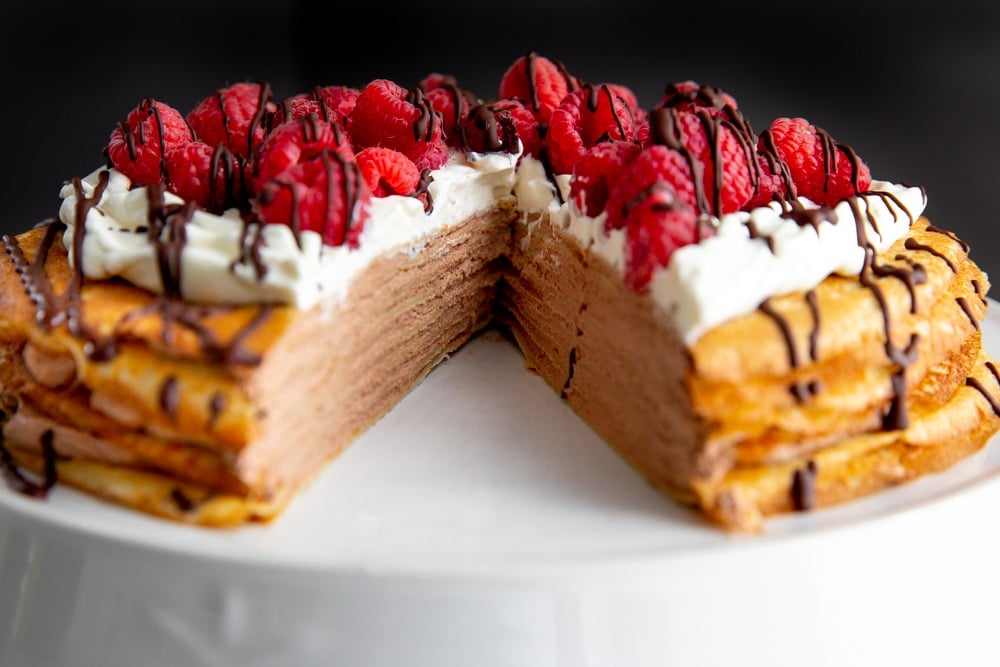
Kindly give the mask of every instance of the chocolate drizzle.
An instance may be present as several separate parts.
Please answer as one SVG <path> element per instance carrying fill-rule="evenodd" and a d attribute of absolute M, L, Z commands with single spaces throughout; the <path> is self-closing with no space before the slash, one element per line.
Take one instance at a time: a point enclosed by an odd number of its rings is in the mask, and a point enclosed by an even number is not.
<path fill-rule="evenodd" d="M 430 214 L 433 210 L 434 205 L 432 193 L 429 190 L 429 186 L 433 181 L 432 170 L 428 168 L 424 168 L 421 172 L 418 184 L 411 196 L 418 199 L 425 195 L 425 200 L 424 207 L 425 213 Z"/>
<path fill-rule="evenodd" d="M 179 488 L 174 488 L 171 492 L 170 497 L 180 511 L 184 513 L 190 512 L 192 510 L 196 507 L 196 503 L 191 499 Z"/>
<path fill-rule="evenodd" d="M 268 267 L 262 256 L 262 250 L 265 245 L 263 234 L 263 222 L 255 212 L 247 206 L 239 208 L 242 225 L 242 230 L 240 240 L 240 257 L 232 262 L 229 267 L 230 271 L 235 271 L 237 266 L 241 264 L 248 264 L 252 266 L 258 281 L 263 280 L 268 271 Z"/>
<path fill-rule="evenodd" d="M 776 310 L 768 297 L 759 306 L 760 311 L 769 317 L 778 327 L 784 339 L 788 353 L 788 362 L 791 369 L 796 369 L 800 367 L 799 354 L 794 339 L 792 327 L 786 317 Z M 790 390 L 797 403 L 804 403 L 809 397 L 819 392 L 819 384 L 814 381 L 804 383 L 796 381 L 790 386 Z M 815 352 L 811 333 L 810 338 L 810 355 Z M 818 325 L 814 325 L 813 334 L 818 330 Z M 818 313 L 814 317 L 814 321 L 818 322 Z"/>
<path fill-rule="evenodd" d="M 559 206 L 563 205 L 565 201 L 563 194 L 556 179 L 556 175 L 548 154 L 548 149 L 543 147 L 540 152 L 539 159 L 543 166 L 545 174 L 548 180 L 552 184 Z"/>
<path fill-rule="evenodd" d="M 720 215 L 723 211 L 724 172 L 723 145 L 726 136 L 736 141 L 746 160 L 748 176 L 755 190 L 759 189 L 761 178 L 761 166 L 758 158 L 758 141 L 749 122 L 720 89 L 703 86 L 692 88 L 672 84 L 667 86 L 664 97 L 660 105 L 649 113 L 650 139 L 652 143 L 664 145 L 680 153 L 688 165 L 694 186 L 697 211 L 704 215 Z M 700 124 L 710 147 L 713 170 L 710 181 L 712 198 L 709 202 L 702 159 L 688 149 L 684 133 L 692 130 L 683 126 L 681 113 L 693 114 Z M 780 161 L 775 151 L 770 157 L 778 170 Z"/>
<path fill-rule="evenodd" d="M 818 234 L 820 224 L 824 222 L 832 223 L 836 221 L 836 215 L 834 210 L 828 206 L 821 206 L 814 208 L 807 208 L 797 200 L 784 201 L 781 217 L 792 221 L 801 227 L 808 226 L 812 227 Z"/>
<path fill-rule="evenodd" d="M 821 320 L 817 294 L 814 288 L 808 291 L 805 296 L 813 321 L 813 325 L 809 335 L 809 352 L 811 360 L 815 361 L 818 359 L 819 339 L 819 335 L 821 328 Z"/>
<path fill-rule="evenodd" d="M 168 376 L 164 380 L 161 386 L 159 396 L 159 402 L 161 410 L 171 419 L 176 418 L 180 402 L 178 379 L 174 376 Z"/>
<path fill-rule="evenodd" d="M 650 130 L 652 143 L 664 145 L 680 153 L 687 163 L 691 172 L 695 190 L 696 206 L 699 213 L 704 214 L 711 214 L 711 210 L 705 190 L 702 165 L 701 160 L 697 159 L 686 146 L 676 111 L 669 108 L 653 109 L 649 115 Z"/>
<path fill-rule="evenodd" d="M 221 392 L 215 392 L 212 396 L 209 405 L 209 412 L 208 425 L 210 429 L 217 423 L 218 419 L 227 406 L 227 400 L 225 394 Z"/>
<path fill-rule="evenodd" d="M 185 228 L 197 208 L 196 202 L 191 201 L 180 204 L 166 204 L 164 198 L 165 187 L 161 184 L 153 184 L 147 187 L 148 207 L 148 219 L 149 223 L 147 237 L 155 252 L 160 275 L 163 294 L 170 298 L 182 299 L 182 257 L 186 242 Z"/>
<path fill-rule="evenodd" d="M 957 268 L 951 260 L 945 255 L 933 247 L 919 242 L 915 239 L 911 238 L 907 238 L 904 243 L 904 247 L 908 250 L 915 251 L 921 251 L 926 252 L 944 261 L 953 273 L 957 273 Z"/>
<path fill-rule="evenodd" d="M 245 339 L 269 318 L 273 306 L 264 306 L 258 309 L 248 323 L 226 343 L 220 342 L 202 321 L 207 317 L 232 311 L 238 307 L 230 305 L 204 306 L 186 303 L 170 293 L 156 296 L 145 305 L 127 312 L 113 326 L 109 335 L 101 336 L 86 324 L 82 311 L 81 292 L 83 280 L 82 267 L 83 224 L 75 225 L 72 251 L 74 272 L 63 294 L 56 294 L 45 270 L 45 265 L 57 235 L 66 229 L 64 224 L 54 219 L 44 222 L 45 230 L 34 257 L 29 262 L 16 238 L 9 235 L 3 236 L 3 242 L 29 298 L 36 307 L 35 320 L 45 332 L 64 324 L 71 334 L 84 341 L 83 350 L 92 361 L 108 361 L 116 354 L 118 343 L 129 336 L 123 328 L 131 321 L 156 314 L 163 319 L 161 338 L 167 346 L 173 342 L 175 329 L 180 327 L 195 333 L 201 351 L 214 361 L 237 365 L 255 365 L 260 363 L 260 356 L 244 348 Z M 156 235 L 157 253 L 165 288 L 175 292 L 180 283 L 179 260 L 184 238 L 182 221 L 186 216 L 175 217 L 169 212 L 155 212 L 151 206 L 151 231 L 155 220 L 161 231 L 167 230 L 166 238 Z M 98 201 L 101 180 L 92 201 Z"/>
<path fill-rule="evenodd" d="M 916 359 L 920 337 L 912 332 L 905 347 L 899 347 L 894 342 L 887 300 L 878 278 L 891 277 L 903 282 L 910 296 L 910 313 L 918 313 L 916 286 L 927 282 L 927 273 L 924 267 L 905 255 L 896 255 L 895 260 L 903 265 L 878 262 L 875 245 L 868 239 L 868 224 L 879 234 L 874 215 L 868 206 L 862 211 L 860 202 L 871 197 L 881 198 L 896 220 L 901 212 L 905 212 L 912 225 L 913 217 L 894 194 L 882 192 L 864 192 L 847 198 L 855 220 L 857 244 L 865 253 L 859 277 L 861 284 L 872 292 L 882 313 L 886 356 L 894 368 L 891 379 L 892 399 L 884 417 L 883 427 L 892 430 L 906 428 L 909 422 L 906 406 L 906 370 Z M 782 216 L 802 226 L 809 225 L 818 231 L 821 223 L 835 221 L 833 209 L 823 206 L 808 210 L 796 201 L 781 200 L 783 211 Z M 792 369 L 798 368 L 800 362 L 789 322 L 775 310 L 768 299 L 761 304 L 760 310 L 777 324 L 787 345 L 789 356 L 789 364 Z M 809 353 L 812 361 L 818 358 L 818 340 L 820 329 L 820 313 L 815 290 L 810 290 L 805 297 L 813 319 L 813 325 L 809 337 Z M 796 382 L 790 389 L 800 403 L 820 389 L 815 381 L 805 385 Z M 750 238 L 766 238 L 769 248 L 773 251 L 773 241 L 763 236 L 750 220 L 746 222 Z M 854 152 L 828 140 L 825 150 L 834 151 L 843 149 L 850 159 Z M 934 250 L 909 239 L 903 244 L 907 249 Z M 959 303 L 975 326 L 978 326 L 966 302 L 962 298 Z"/>
<path fill-rule="evenodd" d="M 996 416 L 1000 417 L 1000 401 L 988 392 L 982 383 L 976 378 L 969 376 L 966 380 L 965 384 L 975 389 L 987 400 Z M 1000 385 L 1000 370 L 993 361 L 987 361 L 985 365 L 993 376 L 996 383 Z"/>
<path fill-rule="evenodd" d="M 364 182 L 358 164 L 353 160 L 349 160 L 336 151 L 325 148 L 320 151 L 317 157 L 326 173 L 325 207 L 320 232 L 326 245 L 341 246 L 348 240 L 360 217 Z M 299 247 L 302 247 L 301 233 L 303 224 L 300 205 L 299 190 L 293 182 L 278 177 L 270 180 L 259 196 L 260 202 L 265 205 L 272 203 L 281 190 L 288 191 L 290 206 L 289 225 Z M 329 224 L 338 219 L 333 208 L 339 203 L 344 207 L 345 224 Z M 339 199 L 335 190 L 339 184 L 340 190 Z"/>
<path fill-rule="evenodd" d="M 958 305 L 962 310 L 972 325 L 976 330 L 980 330 L 980 324 L 972 312 L 967 300 L 963 297 L 957 297 L 955 300 Z"/>
<path fill-rule="evenodd" d="M 816 489 L 817 467 L 815 462 L 810 459 L 803 467 L 795 470 L 792 477 L 791 494 L 793 506 L 796 511 L 807 511 L 813 508 L 816 502 Z"/>
<path fill-rule="evenodd" d="M 220 142 L 213 151 L 210 163 L 209 199 L 215 211 L 221 211 L 239 204 L 243 199 L 243 194 L 246 190 L 245 175 L 245 159 L 230 151 Z M 223 192 L 219 191 L 219 181 L 217 175 L 221 166 L 223 173 Z"/>
<path fill-rule="evenodd" d="M 264 82 L 259 85 L 259 95 L 257 105 L 249 126 L 247 136 L 247 148 L 246 157 L 249 162 L 253 164 L 258 164 L 256 159 L 259 148 L 259 144 L 255 144 L 255 137 L 258 128 L 264 127 L 265 120 L 268 115 L 268 108 L 271 104 L 273 93 L 269 83 Z"/>
<path fill-rule="evenodd" d="M 516 150 L 519 139 L 512 117 L 503 107 L 493 104 L 479 104 L 470 111 L 469 120 L 484 134 L 484 143 L 480 146 L 471 146 L 467 132 L 462 132 L 462 143 L 465 149 L 481 152 L 512 152 Z"/>
<path fill-rule="evenodd" d="M 166 142 L 163 122 L 155 99 L 150 96 L 141 101 L 136 110 L 138 113 L 153 117 L 157 133 L 160 176 L 164 179 L 167 177 L 166 158 Z M 137 122 L 135 132 L 130 130 L 128 121 L 120 121 L 117 126 L 125 142 L 129 158 L 133 163 L 138 157 L 138 146 L 144 146 L 148 139 L 146 135 L 146 125 L 144 121 Z M 195 133 L 188 128 L 191 140 L 195 139 Z"/>
<path fill-rule="evenodd" d="M 777 148 L 770 130 L 766 130 L 760 134 L 758 143 L 763 145 L 763 150 L 759 150 L 757 154 L 763 157 L 771 173 L 781 175 L 785 199 L 793 200 L 798 196 L 788 164 L 779 157 Z M 755 173 L 758 177 L 755 186 L 755 193 L 759 193 L 761 164 L 757 161 Z"/>
<path fill-rule="evenodd" d="M 531 105 L 532 110 L 536 112 L 540 109 L 541 105 L 537 83 L 537 63 L 539 56 L 536 52 L 532 51 L 525 54 L 523 59 L 525 70 L 526 82 L 529 90 L 528 101 Z M 555 60 L 553 63 L 560 74 L 564 79 L 568 92 L 574 92 L 580 88 L 577 81 L 570 73 L 568 69 L 561 61 Z"/>
<path fill-rule="evenodd" d="M 970 246 L 951 231 L 940 228 L 928 223 L 926 230 L 928 232 L 941 234 L 946 236 L 954 242 L 958 244 L 964 253 L 968 254 L 970 250 Z"/>
<path fill-rule="evenodd" d="M 612 137 L 609 131 L 597 139 L 594 143 L 599 143 L 616 139 L 621 140 L 626 140 L 627 136 L 626 129 L 615 105 L 615 96 L 611 89 L 608 85 L 604 84 L 598 86 L 588 83 L 581 87 L 585 97 L 585 102 L 588 110 L 592 113 L 596 113 L 598 109 L 601 95 L 605 96 L 618 133 L 618 137 Z"/>
<path fill-rule="evenodd" d="M 824 174 L 824 182 L 823 191 L 828 192 L 832 176 L 838 172 L 839 155 L 845 155 L 852 169 L 851 182 L 855 193 L 860 191 L 859 179 L 861 162 L 853 148 L 848 145 L 837 142 L 823 129 L 815 127 L 823 152 Z"/>
<path fill-rule="evenodd" d="M 857 243 L 865 252 L 864 262 L 859 277 L 860 282 L 874 294 L 882 313 L 886 356 L 895 367 L 891 380 L 893 394 L 888 411 L 884 416 L 883 427 L 888 430 L 904 429 L 910 424 L 906 403 L 906 370 L 916 359 L 919 336 L 912 332 L 905 348 L 898 347 L 893 340 L 891 321 L 887 300 L 877 279 L 881 276 L 890 276 L 902 279 L 908 275 L 905 280 L 908 287 L 912 288 L 911 281 L 916 281 L 916 270 L 900 267 L 889 267 L 877 264 L 875 247 L 867 237 L 866 223 L 869 219 L 861 213 L 859 204 L 860 196 L 847 199 L 855 216 Z M 912 298 L 911 309 L 916 309 L 916 299 Z"/>
<path fill-rule="evenodd" d="M 18 493 L 37 498 L 45 498 L 57 481 L 56 454 L 54 444 L 54 433 L 52 429 L 46 429 L 39 438 L 39 445 L 42 451 L 43 459 L 43 479 L 39 482 L 33 481 L 20 470 L 6 446 L 2 430 L 0 430 L 0 471 L 8 488 Z"/>
<path fill-rule="evenodd" d="M 432 140 L 435 130 L 435 125 L 441 123 L 441 114 L 435 110 L 431 102 L 426 97 L 422 89 L 418 86 L 409 90 L 406 100 L 420 111 L 420 115 L 414 123 L 414 139 L 418 142 L 424 142 Z"/>
<path fill-rule="evenodd" d="M 568 396 L 568 391 L 573 379 L 574 375 L 577 358 L 577 348 L 574 346 L 570 351 L 569 355 L 567 376 L 560 393 L 560 397 L 565 400 Z"/>
<path fill-rule="evenodd" d="M 53 218 L 43 222 L 45 230 L 34 258 L 29 262 L 15 237 L 7 235 L 3 236 L 3 242 L 26 291 L 36 308 L 35 322 L 46 332 L 64 323 L 73 335 L 83 339 L 85 352 L 93 358 L 100 358 L 106 355 L 107 349 L 100 337 L 86 324 L 81 312 L 81 289 L 83 282 L 83 244 L 86 226 L 85 222 L 90 211 L 100 200 L 108 182 L 108 172 L 101 172 L 92 196 L 88 198 L 84 194 L 82 184 L 78 177 L 73 180 L 77 198 L 75 214 L 79 223 L 75 226 L 70 250 L 72 259 L 73 270 L 70 281 L 63 293 L 57 295 L 46 274 L 45 265 L 57 236 L 67 228 L 64 224 Z"/>

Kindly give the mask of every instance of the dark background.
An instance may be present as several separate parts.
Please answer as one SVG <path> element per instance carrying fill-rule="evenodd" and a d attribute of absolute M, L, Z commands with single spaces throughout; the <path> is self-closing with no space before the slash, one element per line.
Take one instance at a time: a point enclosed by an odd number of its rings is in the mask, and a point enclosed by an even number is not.
<path fill-rule="evenodd" d="M 630 85 L 645 107 L 655 104 L 667 82 L 691 79 L 730 92 L 758 132 L 779 116 L 803 116 L 857 150 L 877 178 L 926 186 L 929 216 L 937 225 L 952 229 L 973 245 L 972 256 L 992 275 L 1000 276 L 998 196 L 1000 189 L 1000 141 L 994 128 L 1000 101 L 1000 11 L 989 2 L 908 0 L 842 0 L 835 3 L 718 1 L 673 3 L 505 0 L 476 4 L 456 0 L 334 3 L 317 0 L 196 2 L 183 0 L 146 5 L 105 0 L 91 3 L 37 2 L 5 9 L 0 30 L 0 52 L 7 81 L 3 87 L 2 232 L 18 231 L 57 213 L 60 183 L 75 175 L 84 175 L 102 162 L 101 151 L 116 122 L 148 95 L 186 112 L 216 88 L 243 80 L 269 81 L 279 97 L 307 91 L 314 85 L 339 84 L 362 86 L 372 78 L 391 78 L 407 88 L 432 71 L 451 74 L 483 98 L 494 96 L 501 74 L 519 56 L 531 50 L 565 63 L 581 80 Z"/>

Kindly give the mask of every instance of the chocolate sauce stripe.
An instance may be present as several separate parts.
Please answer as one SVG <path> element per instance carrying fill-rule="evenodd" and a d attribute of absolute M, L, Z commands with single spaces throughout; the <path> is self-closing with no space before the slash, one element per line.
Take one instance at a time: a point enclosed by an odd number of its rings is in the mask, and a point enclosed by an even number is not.
<path fill-rule="evenodd" d="M 793 329 L 788 319 L 774 308 L 770 299 L 766 299 L 759 305 L 759 310 L 771 319 L 780 330 L 787 349 L 790 369 L 792 373 L 800 367 L 800 360 L 798 350 L 795 342 Z M 797 403 L 804 403 L 812 396 L 818 393 L 820 389 L 819 383 L 812 381 L 805 383 L 798 381 L 794 381 L 789 388 Z M 818 312 L 810 310 L 815 322 L 810 333 L 810 356 L 814 360 L 813 338 L 818 328 Z"/>
<path fill-rule="evenodd" d="M 994 397 L 977 378 L 969 375 L 966 380 L 965 384 L 975 389 L 987 400 L 996 416 L 1000 417 L 1000 400 Z M 991 360 L 985 363 L 985 366 L 994 379 L 994 383 L 1000 388 L 1000 370 L 995 362 Z"/>
<path fill-rule="evenodd" d="M 43 465 L 43 475 L 41 481 L 35 482 L 24 473 L 15 461 L 13 455 L 6 446 L 2 431 L 0 429 L 0 472 L 8 488 L 18 493 L 37 498 L 45 498 L 57 481 L 56 453 L 54 445 L 54 432 L 50 428 L 39 436 L 39 446 L 42 451 Z"/>
<path fill-rule="evenodd" d="M 911 311 L 916 312 L 916 299 L 910 282 L 917 280 L 911 274 L 916 270 L 877 264 L 877 251 L 868 238 L 866 231 L 867 223 L 871 222 L 870 215 L 863 214 L 860 208 L 861 197 L 849 197 L 848 201 L 855 219 L 857 244 L 864 252 L 864 261 L 859 277 L 861 284 L 870 290 L 875 298 L 882 313 L 885 342 L 885 353 L 889 361 L 897 367 L 891 378 L 892 396 L 888 410 L 885 416 L 883 427 L 888 430 L 897 430 L 906 428 L 909 423 L 907 404 L 906 370 L 916 359 L 918 353 L 919 335 L 911 332 L 906 348 L 900 348 L 893 342 L 892 319 L 889 310 L 887 300 L 879 282 L 882 277 L 892 277 L 902 280 L 911 290 Z"/>
<path fill-rule="evenodd" d="M 816 480 L 818 471 L 815 461 L 811 459 L 804 466 L 795 470 L 793 474 L 790 492 L 793 506 L 796 511 L 806 511 L 811 509 L 815 506 L 816 498 Z"/>
<path fill-rule="evenodd" d="M 996 416 L 1000 417 L 1000 401 L 991 394 L 977 378 L 970 376 L 965 381 L 966 386 L 971 387 L 977 391 L 987 400 Z"/>
<path fill-rule="evenodd" d="M 119 343 L 142 338 L 126 329 L 127 325 L 137 319 L 148 316 L 156 316 L 162 319 L 161 337 L 168 348 L 173 341 L 173 328 L 179 326 L 192 331 L 197 338 L 202 353 L 217 362 L 239 365 L 258 365 L 261 360 L 260 355 L 243 348 L 245 340 L 267 320 L 273 310 L 271 306 L 259 307 L 243 328 L 237 331 L 228 342 L 218 341 L 211 328 L 203 320 L 208 317 L 232 311 L 239 307 L 230 305 L 206 306 L 191 304 L 165 296 L 153 296 L 146 305 L 124 312 L 110 327 L 110 334 L 101 336 L 91 329 L 84 317 L 81 295 L 84 285 L 77 283 L 77 278 L 71 279 L 65 293 L 57 295 L 45 269 L 48 259 L 59 233 L 66 227 L 54 219 L 47 226 L 33 258 L 29 260 L 16 237 L 8 235 L 3 237 L 3 244 L 21 280 L 26 294 L 36 309 L 35 320 L 44 332 L 65 323 L 73 336 L 83 341 L 86 353 L 94 361 L 107 361 L 116 354 Z M 168 254 L 165 259 L 168 273 L 171 269 L 172 256 Z M 183 238 L 179 231 L 175 239 Z"/>

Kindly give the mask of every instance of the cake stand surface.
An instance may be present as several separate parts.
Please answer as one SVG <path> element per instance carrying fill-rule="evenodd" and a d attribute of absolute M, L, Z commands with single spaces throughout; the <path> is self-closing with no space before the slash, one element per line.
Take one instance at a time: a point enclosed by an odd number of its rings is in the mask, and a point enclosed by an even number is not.
<path fill-rule="evenodd" d="M 771 520 L 762 536 L 729 536 L 654 491 L 583 424 L 525 364 L 516 348 L 490 330 L 456 353 L 340 457 L 271 525 L 215 531 L 179 525 L 110 505 L 57 485 L 45 502 L 0 489 L 0 666 L 9 667 L 153 667 L 347 665 L 361 667 L 636 667 L 671 665 L 998 665 L 1000 649 L 994 633 L 1000 622 L 1000 437 L 975 456 L 946 471 L 842 507 Z M 993 301 L 983 329 L 987 349 L 1000 354 L 1000 315 Z"/>

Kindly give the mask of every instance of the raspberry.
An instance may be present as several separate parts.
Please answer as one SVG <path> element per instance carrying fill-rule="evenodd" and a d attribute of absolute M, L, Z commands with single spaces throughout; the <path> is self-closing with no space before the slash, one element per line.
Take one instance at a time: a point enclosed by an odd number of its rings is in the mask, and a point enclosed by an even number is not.
<path fill-rule="evenodd" d="M 637 155 L 641 149 L 636 143 L 623 141 L 612 141 L 599 144 L 586 151 L 574 168 L 571 184 L 570 199 L 579 211 L 585 215 L 595 217 L 601 213 L 607 205 L 609 193 L 609 185 Z"/>
<path fill-rule="evenodd" d="M 344 127 L 348 116 L 353 109 L 359 92 L 357 89 L 341 86 L 315 87 L 310 93 L 302 93 L 286 99 L 277 106 L 270 123 L 271 128 L 276 127 L 290 120 L 295 120 L 310 113 L 314 113 L 322 120 Z"/>
<path fill-rule="evenodd" d="M 708 110 L 712 115 L 722 115 L 728 117 L 738 108 L 734 98 L 720 89 L 701 85 L 692 80 L 668 84 L 665 89 L 664 94 L 656 108 L 674 108 L 686 111 Z"/>
<path fill-rule="evenodd" d="M 253 158 L 266 133 L 265 123 L 267 116 L 275 111 L 275 106 L 271 99 L 270 85 L 246 82 L 219 89 L 214 94 L 203 99 L 187 116 L 188 121 L 200 139 L 211 146 L 221 143 L 234 153 L 241 155 L 249 160 Z"/>
<path fill-rule="evenodd" d="M 570 74 L 560 62 L 549 59 L 534 52 L 530 52 L 514 61 L 501 77 L 498 96 L 502 99 L 519 99 L 531 109 L 542 123 L 548 123 L 552 112 L 561 102 L 567 94 L 580 88 L 578 80 Z"/>
<path fill-rule="evenodd" d="M 771 201 L 784 199 L 797 195 L 786 166 L 772 153 L 765 151 L 762 145 L 756 155 L 758 167 L 756 188 L 750 201 L 744 206 L 744 210 L 748 210 L 769 204 Z"/>
<path fill-rule="evenodd" d="M 519 138 L 523 148 L 523 154 L 539 157 L 543 144 L 539 122 L 531 111 L 520 100 L 510 99 L 487 104 L 478 105 L 468 115 L 461 127 L 462 138 L 460 145 L 465 150 L 480 152 L 489 152 L 502 151 L 510 153 L 518 150 L 517 142 Z"/>
<path fill-rule="evenodd" d="M 871 183 L 870 171 L 850 147 L 836 142 L 829 134 L 802 118 L 779 118 L 772 122 L 770 129 L 760 139 L 760 150 L 765 150 L 770 146 L 787 167 L 798 195 L 804 196 L 821 205 L 833 205 L 848 197 L 867 190 Z"/>
<path fill-rule="evenodd" d="M 331 150 L 339 153 L 346 157 L 353 158 L 353 150 L 336 124 L 323 121 L 311 113 L 283 124 L 274 128 L 260 147 L 259 158 L 255 164 L 253 184 L 256 192 L 268 180 L 274 178 L 295 164 L 309 160 L 318 155 L 322 150 Z"/>
<path fill-rule="evenodd" d="M 419 87 L 408 91 L 392 81 L 385 79 L 376 79 L 364 87 L 348 120 L 348 130 L 355 149 L 379 146 L 395 149 L 409 157 L 421 169 L 437 169 L 448 159 L 448 149 L 443 137 L 441 114 L 436 111 Z"/>
<path fill-rule="evenodd" d="M 193 141 L 176 147 L 168 152 L 166 158 L 167 184 L 169 189 L 186 201 L 195 201 L 199 207 L 217 213 L 238 204 L 245 196 L 244 181 L 246 164 L 242 157 L 234 154 L 220 143 L 213 147 L 201 141 Z"/>
<path fill-rule="evenodd" d="M 432 74 L 422 80 L 419 86 L 424 92 L 427 99 L 442 118 L 443 131 L 447 144 L 454 147 L 460 147 L 462 141 L 461 136 L 461 125 L 469 114 L 470 110 L 478 104 L 478 100 L 473 93 L 458 86 L 454 78 L 446 75 Z"/>
<path fill-rule="evenodd" d="M 329 111 L 331 118 L 335 118 L 342 127 L 346 126 L 346 122 L 355 106 L 360 90 L 354 87 L 339 85 L 322 86 L 313 93 L 314 97 L 318 97 Z"/>
<path fill-rule="evenodd" d="M 270 128 L 276 128 L 287 122 L 297 120 L 309 114 L 313 114 L 324 121 L 328 121 L 329 111 L 320 101 L 306 94 L 301 94 L 281 101 L 270 120 Z"/>
<path fill-rule="evenodd" d="M 632 89 L 624 85 L 620 84 L 608 83 L 607 86 L 625 105 L 631 116 L 633 126 L 637 127 L 646 120 L 646 112 L 639 104 L 637 97 Z"/>
<path fill-rule="evenodd" d="M 175 147 L 193 141 L 195 137 L 179 111 L 168 105 L 147 97 L 112 131 L 107 148 L 108 157 L 113 165 L 130 179 L 134 185 L 142 186 L 163 182 L 166 175 L 166 154 Z"/>
<path fill-rule="evenodd" d="M 546 136 L 546 145 L 555 173 L 571 173 L 575 164 L 587 149 L 602 141 L 617 140 L 633 141 L 636 135 L 631 114 L 623 100 L 606 85 L 595 86 L 588 84 L 579 90 L 569 94 L 552 112 Z"/>
<path fill-rule="evenodd" d="M 419 81 L 418 85 L 425 93 L 434 90 L 445 88 L 458 87 L 457 79 L 454 76 L 437 72 L 432 72 Z"/>
<path fill-rule="evenodd" d="M 649 198 L 650 193 L 664 190 L 669 192 L 672 199 L 696 210 L 697 195 L 688 160 L 678 151 L 661 145 L 654 145 L 641 150 L 609 183 L 608 198 L 606 208 L 608 216 L 604 226 L 608 230 L 625 227 L 633 207 Z"/>
<path fill-rule="evenodd" d="M 321 235 L 323 243 L 330 246 L 339 246 L 346 243 L 351 247 L 356 247 L 362 230 L 370 212 L 370 195 L 356 161 L 330 149 L 324 149 L 318 155 L 304 162 L 297 163 L 264 184 L 256 201 L 257 213 L 265 222 L 287 224 L 297 236 L 302 231 L 313 231 Z"/>
<path fill-rule="evenodd" d="M 754 140 L 745 124 L 738 124 L 704 110 L 688 111 L 668 107 L 655 109 L 650 114 L 650 143 L 665 145 L 678 151 L 687 159 L 692 173 L 696 174 L 697 194 L 696 209 L 702 213 L 719 215 L 740 210 L 750 199 L 754 192 L 754 173 L 750 166 L 750 160 L 754 158 Z"/>
<path fill-rule="evenodd" d="M 698 216 L 693 209 L 675 199 L 669 188 L 657 188 L 650 191 L 647 196 L 630 209 L 626 229 L 626 258 L 625 281 L 630 288 L 639 292 L 646 291 L 656 268 L 667 266 L 674 251 L 680 248 L 697 242 L 704 237 L 705 230 L 699 228 Z"/>
<path fill-rule="evenodd" d="M 355 156 L 367 187 L 375 197 L 383 197 L 389 195 L 412 195 L 420 182 L 420 172 L 409 158 L 399 152 L 392 149 L 379 147 L 369 147 L 361 151 Z"/>

